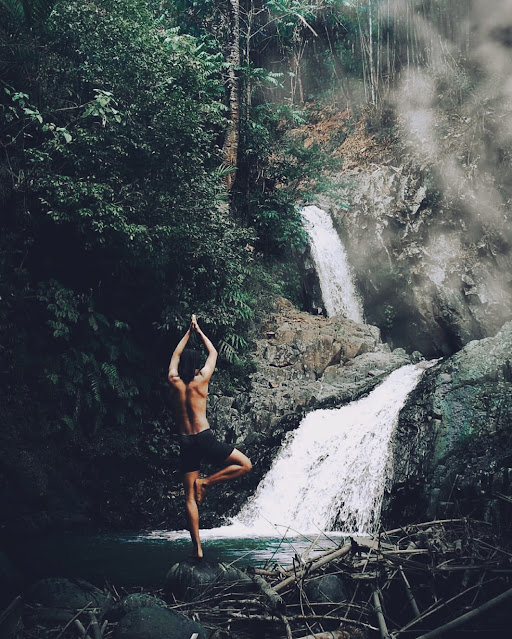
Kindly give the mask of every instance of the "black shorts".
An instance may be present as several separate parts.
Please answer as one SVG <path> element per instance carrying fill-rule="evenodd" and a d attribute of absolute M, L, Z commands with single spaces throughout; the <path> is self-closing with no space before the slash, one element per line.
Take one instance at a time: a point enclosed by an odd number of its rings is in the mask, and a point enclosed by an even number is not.
<path fill-rule="evenodd" d="M 196 434 L 180 434 L 180 468 L 182 473 L 199 471 L 201 461 L 205 460 L 219 466 L 233 453 L 234 447 L 222 442 L 219 442 L 210 428 L 208 428 Z"/>

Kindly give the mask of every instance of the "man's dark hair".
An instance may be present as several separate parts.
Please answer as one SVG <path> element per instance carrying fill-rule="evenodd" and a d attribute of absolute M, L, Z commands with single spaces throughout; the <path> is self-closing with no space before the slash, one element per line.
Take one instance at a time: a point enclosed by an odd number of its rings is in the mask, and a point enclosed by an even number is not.
<path fill-rule="evenodd" d="M 178 373 L 180 378 L 187 384 L 194 378 L 196 370 L 201 368 L 202 357 L 199 351 L 191 349 L 185 349 L 181 354 L 178 367 Z"/>

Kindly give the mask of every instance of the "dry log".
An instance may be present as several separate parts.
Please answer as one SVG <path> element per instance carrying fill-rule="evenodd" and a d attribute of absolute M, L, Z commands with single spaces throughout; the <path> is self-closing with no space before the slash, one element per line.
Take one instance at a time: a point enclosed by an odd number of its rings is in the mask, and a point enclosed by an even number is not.
<path fill-rule="evenodd" d="M 279 570 L 269 570 L 258 568 L 254 568 L 254 573 L 258 575 L 266 576 L 271 577 L 277 577 L 281 574 Z"/>
<path fill-rule="evenodd" d="M 272 610 L 282 610 L 284 607 L 284 603 L 280 595 L 276 591 L 264 578 L 259 575 L 254 574 L 251 577 L 258 589 L 265 597 L 269 605 Z"/>
<path fill-rule="evenodd" d="M 399 572 L 401 575 L 406 591 L 408 600 L 413 610 L 415 617 L 419 617 L 421 613 L 420 612 L 410 586 L 410 584 L 405 574 L 401 565 L 398 568 Z"/>
<path fill-rule="evenodd" d="M 468 523 L 469 520 L 465 518 L 460 518 L 458 519 L 453 519 L 435 520 L 427 522 L 416 524 L 410 526 L 406 526 L 405 528 L 422 528 L 434 525 L 443 525 L 449 523 Z M 382 534 L 389 536 L 400 532 L 404 532 L 404 527 L 393 529 L 388 531 L 384 531 Z M 475 520 L 471 520 L 471 523 L 476 523 L 488 526 L 492 526 L 487 522 L 480 521 Z"/>
<path fill-rule="evenodd" d="M 380 596 L 378 590 L 373 590 L 373 596 L 374 606 L 378 621 L 379 625 L 379 628 L 382 639 L 390 639 L 390 636 L 388 632 L 386 623 L 383 612 L 382 607 Z"/>
<path fill-rule="evenodd" d="M 341 548 L 323 557 L 315 562 L 309 563 L 305 568 L 298 571 L 297 575 L 294 575 L 285 579 L 276 585 L 274 587 L 275 592 L 279 592 L 286 588 L 290 584 L 299 579 L 305 574 L 306 570 L 313 571 L 335 559 L 339 558 L 350 552 L 351 548 L 351 544 L 346 544 Z"/>
<path fill-rule="evenodd" d="M 323 632 L 299 638 L 300 639 L 349 639 L 349 635 L 347 632 L 340 630 L 328 632 Z"/>
<path fill-rule="evenodd" d="M 432 631 L 420 636 L 418 639 L 434 639 L 453 629 L 458 627 L 474 619 L 483 613 L 496 606 L 512 596 L 512 588 L 492 599 L 473 610 L 443 625 Z"/>

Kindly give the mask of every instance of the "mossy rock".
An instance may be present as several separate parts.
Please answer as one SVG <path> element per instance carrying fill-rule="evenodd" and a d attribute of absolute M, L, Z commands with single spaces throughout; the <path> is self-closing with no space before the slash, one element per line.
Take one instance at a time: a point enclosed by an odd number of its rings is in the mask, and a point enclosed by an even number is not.
<path fill-rule="evenodd" d="M 173 565 L 167 573 L 165 581 L 165 591 L 180 601 L 190 601 L 207 590 L 214 593 L 216 586 L 221 586 L 225 591 L 227 586 L 231 593 L 247 592 L 253 589 L 253 583 L 249 576 L 237 568 L 222 563 L 192 560 L 186 560 Z"/>

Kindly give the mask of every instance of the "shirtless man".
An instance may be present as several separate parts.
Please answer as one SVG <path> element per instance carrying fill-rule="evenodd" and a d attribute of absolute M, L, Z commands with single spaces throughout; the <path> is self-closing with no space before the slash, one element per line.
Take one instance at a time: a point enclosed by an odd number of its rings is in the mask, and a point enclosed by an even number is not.
<path fill-rule="evenodd" d="M 203 558 L 199 532 L 199 514 L 198 507 L 210 486 L 237 478 L 249 472 L 252 467 L 250 460 L 237 449 L 217 440 L 210 427 L 206 417 L 206 406 L 209 382 L 215 368 L 218 353 L 212 343 L 199 327 L 195 315 L 192 315 L 191 325 L 174 350 L 169 367 L 168 379 L 171 384 L 176 416 L 179 422 L 180 434 L 180 466 L 183 474 L 186 505 L 186 514 L 194 550 L 194 557 Z M 204 366 L 200 368 L 201 356 L 199 352 L 185 348 L 192 331 L 198 334 L 207 350 L 208 356 Z M 205 478 L 199 478 L 200 464 L 203 459 L 222 467 L 220 470 Z"/>

